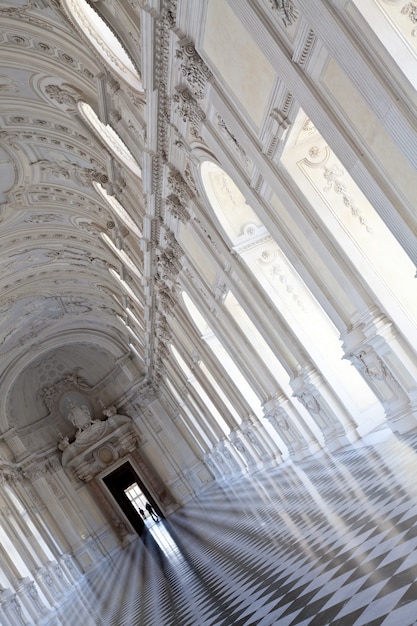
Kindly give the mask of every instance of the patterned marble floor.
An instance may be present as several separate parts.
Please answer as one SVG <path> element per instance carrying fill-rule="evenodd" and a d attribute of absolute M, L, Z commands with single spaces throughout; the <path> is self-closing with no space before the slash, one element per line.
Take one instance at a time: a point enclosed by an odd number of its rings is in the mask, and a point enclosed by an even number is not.
<path fill-rule="evenodd" d="M 200 498 L 148 530 L 144 540 L 138 539 L 108 564 L 91 574 L 79 588 L 78 600 L 73 599 L 50 622 L 51 626 L 224 626 L 361 625 L 408 626 L 417 623 L 417 438 L 415 434 L 402 437 L 382 435 L 378 442 L 347 447 L 332 455 L 323 453 L 296 465 L 290 462 L 269 472 L 260 472 L 211 489 Z"/>

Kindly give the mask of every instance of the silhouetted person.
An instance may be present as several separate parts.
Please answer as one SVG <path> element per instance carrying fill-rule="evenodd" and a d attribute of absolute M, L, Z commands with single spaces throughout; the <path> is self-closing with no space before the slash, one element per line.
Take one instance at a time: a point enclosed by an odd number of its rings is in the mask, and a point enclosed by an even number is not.
<path fill-rule="evenodd" d="M 146 509 L 153 520 L 157 522 L 159 520 L 158 516 L 154 510 L 151 504 L 147 502 L 145 506 Z"/>
<path fill-rule="evenodd" d="M 140 514 L 145 520 L 146 516 L 145 512 L 144 510 L 140 508 L 139 511 Z"/>

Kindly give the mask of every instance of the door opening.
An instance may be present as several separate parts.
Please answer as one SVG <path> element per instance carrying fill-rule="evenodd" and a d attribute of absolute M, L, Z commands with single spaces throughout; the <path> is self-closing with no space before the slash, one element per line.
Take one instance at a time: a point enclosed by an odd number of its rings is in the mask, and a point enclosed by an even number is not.
<path fill-rule="evenodd" d="M 158 522 L 160 518 L 152 506 L 148 501 L 146 497 L 142 492 L 139 485 L 136 483 L 134 483 L 124 490 L 125 494 L 135 509 L 140 515 L 143 519 L 147 521 L 146 525 L 148 528 L 151 522 Z"/>
<path fill-rule="evenodd" d="M 162 516 L 161 512 L 150 494 L 129 462 L 127 462 L 103 478 L 103 482 L 112 494 L 136 532 L 141 536 L 145 529 L 144 518 L 140 513 L 140 509 L 146 511 L 146 503 L 150 503 L 152 507 L 160 518 Z"/>

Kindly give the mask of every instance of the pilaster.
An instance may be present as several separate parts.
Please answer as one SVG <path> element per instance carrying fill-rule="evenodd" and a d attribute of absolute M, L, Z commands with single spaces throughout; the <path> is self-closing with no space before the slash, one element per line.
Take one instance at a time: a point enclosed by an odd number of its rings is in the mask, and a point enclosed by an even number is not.
<path fill-rule="evenodd" d="M 297 460 L 301 460 L 307 457 L 311 454 L 311 450 L 309 444 L 302 433 L 297 426 L 293 418 L 288 411 L 288 401 L 282 394 L 278 394 L 265 403 L 263 408 L 265 417 L 270 423 L 284 443 L 287 448 L 290 458 Z"/>
<path fill-rule="evenodd" d="M 0 591 L 0 606 L 5 617 L 5 626 L 25 626 L 30 624 L 19 600 L 17 594 L 8 589 Z"/>
<path fill-rule="evenodd" d="M 303 368 L 301 374 L 291 380 L 291 385 L 294 391 L 294 395 L 301 403 L 308 412 L 322 432 L 327 448 L 332 451 L 340 447 L 358 440 L 359 436 L 356 430 L 357 425 L 350 416 L 317 371 L 312 368 Z"/>
<path fill-rule="evenodd" d="M 388 423 L 394 432 L 404 433 L 415 428 L 417 424 L 417 361 L 415 353 L 401 336 L 392 322 L 382 313 L 377 309 L 370 311 L 357 322 L 350 331 L 342 335 L 346 357 L 356 367 L 383 405 Z"/>
<path fill-rule="evenodd" d="M 42 601 L 40 597 L 34 581 L 27 578 L 25 578 L 17 582 L 16 591 L 21 603 L 24 606 L 30 618 L 34 623 L 38 623 L 42 618 L 43 616 L 47 615 L 49 611 Z"/>
<path fill-rule="evenodd" d="M 271 464 L 279 463 L 282 459 L 281 453 L 273 442 L 258 418 L 253 414 L 251 414 L 242 420 L 240 429 L 246 439 L 250 442 L 252 447 L 256 452 L 261 462 L 267 466 Z"/>

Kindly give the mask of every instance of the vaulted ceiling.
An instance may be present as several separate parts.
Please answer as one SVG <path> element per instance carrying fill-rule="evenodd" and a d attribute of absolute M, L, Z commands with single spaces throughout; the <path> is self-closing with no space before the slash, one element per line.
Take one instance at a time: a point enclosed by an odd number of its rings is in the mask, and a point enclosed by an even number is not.
<path fill-rule="evenodd" d="M 75 25 L 71 23 L 61 3 L 29 0 L 0 0 L 0 357 L 1 431 L 10 426 L 26 429 L 49 414 L 38 391 L 65 373 L 80 366 L 90 385 L 96 385 L 125 359 L 130 359 L 139 378 L 145 376 L 145 339 L 140 276 L 144 270 L 143 257 L 137 235 L 126 227 L 94 184 L 100 184 L 104 192 L 115 193 L 114 185 L 123 196 L 132 221 L 140 230 L 143 210 L 141 182 L 103 143 L 78 110 L 78 101 L 88 102 L 107 122 L 115 105 L 103 91 L 100 101 L 100 77 L 106 74 L 105 67 L 87 46 Z M 137 98 L 136 104 L 139 115 L 144 103 L 144 94 L 133 94 L 129 86 L 121 94 L 119 85 L 114 84 L 115 99 L 123 97 Z M 126 310 L 129 306 L 136 319 L 136 351 L 130 347 L 131 337 L 126 324 Z M 139 142 L 140 128 L 131 116 L 132 146 L 140 160 Z M 124 249 L 137 271 L 136 275 L 126 270 L 118 252 L 122 238 Z M 133 281 L 137 301 L 128 295 Z"/>

